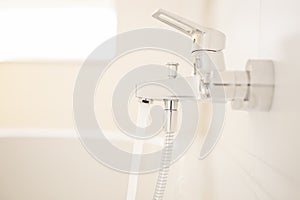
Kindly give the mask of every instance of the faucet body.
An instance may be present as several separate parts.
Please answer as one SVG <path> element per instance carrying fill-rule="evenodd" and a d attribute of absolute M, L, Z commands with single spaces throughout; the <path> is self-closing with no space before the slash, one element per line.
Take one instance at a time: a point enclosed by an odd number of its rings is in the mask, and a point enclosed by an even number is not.
<path fill-rule="evenodd" d="M 194 68 L 193 75 L 189 77 L 177 77 L 177 73 L 178 65 L 174 66 L 167 64 L 169 68 L 169 78 L 162 80 L 154 80 L 154 82 L 138 83 L 136 89 L 136 96 L 140 98 L 146 98 L 156 100 L 184 100 L 195 99 L 201 101 L 220 102 L 224 103 L 230 101 L 233 109 L 248 110 L 269 110 L 272 103 L 274 84 L 274 71 L 273 62 L 268 60 L 252 60 L 248 61 L 245 71 L 226 71 L 223 52 L 225 48 L 225 34 L 217 30 L 201 26 L 191 21 L 164 10 L 160 9 L 153 14 L 153 17 L 166 24 L 178 30 L 191 37 L 192 44 L 191 53 Z M 190 89 L 186 89 L 177 90 L 188 84 Z M 156 86 L 162 85 L 166 88 Z"/>

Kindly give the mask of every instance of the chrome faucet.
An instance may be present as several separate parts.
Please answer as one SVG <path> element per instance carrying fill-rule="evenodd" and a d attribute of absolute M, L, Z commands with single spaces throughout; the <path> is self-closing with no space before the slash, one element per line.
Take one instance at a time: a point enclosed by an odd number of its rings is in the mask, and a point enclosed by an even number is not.
<path fill-rule="evenodd" d="M 192 90 L 182 91 L 175 95 L 172 91 L 154 88 L 153 84 L 143 83 L 137 84 L 136 91 L 136 97 L 155 100 L 173 100 L 196 99 L 200 101 L 225 102 L 230 101 L 233 109 L 246 110 L 262 110 L 266 111 L 271 108 L 274 88 L 274 69 L 273 62 L 269 60 L 249 60 L 245 71 L 225 71 L 224 56 L 222 51 L 225 47 L 225 34 L 217 30 L 201 26 L 191 21 L 164 10 L 160 9 L 153 13 L 153 17 L 166 24 L 178 30 L 191 37 L 192 47 L 191 53 L 194 67 L 193 76 L 187 77 L 177 77 L 178 63 L 168 63 L 169 73 L 168 79 L 153 81 L 160 85 L 165 85 L 171 88 L 177 88 L 181 86 L 185 83 L 189 84 Z"/>
<path fill-rule="evenodd" d="M 248 61 L 245 71 L 226 71 L 225 68 L 223 52 L 222 51 L 225 47 L 225 35 L 221 32 L 214 29 L 203 27 L 195 23 L 167 11 L 160 9 L 153 14 L 153 17 L 165 23 L 191 37 L 192 43 L 192 47 L 191 54 L 193 58 L 193 75 L 188 77 L 182 77 L 178 76 L 177 72 L 179 65 L 178 63 L 166 63 L 169 70 L 168 78 L 161 80 L 154 80 L 150 82 L 138 83 L 136 86 L 136 96 L 146 102 L 152 102 L 152 100 L 164 101 L 165 105 L 166 121 L 165 125 L 166 139 L 166 144 L 172 144 L 166 146 L 165 151 L 162 157 L 162 167 L 160 170 L 155 192 L 154 199 L 162 199 L 166 185 L 168 171 L 172 154 L 168 153 L 172 152 L 173 140 L 173 134 L 176 130 L 176 117 L 178 101 L 193 100 L 225 103 L 230 100 L 233 109 L 246 110 L 262 110 L 266 111 L 271 108 L 274 88 L 274 71 L 273 62 L 268 60 L 252 60 Z M 215 134 L 217 129 L 210 129 L 208 133 L 200 153 L 200 158 L 203 159 L 210 153 L 219 137 Z M 213 109 L 213 114 L 219 109 Z M 187 105 L 193 105 L 189 101 Z"/>

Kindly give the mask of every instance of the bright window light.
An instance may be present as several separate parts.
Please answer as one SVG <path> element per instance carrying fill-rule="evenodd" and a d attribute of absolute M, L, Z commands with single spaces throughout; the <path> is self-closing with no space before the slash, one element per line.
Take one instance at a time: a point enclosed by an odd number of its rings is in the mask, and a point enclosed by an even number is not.
<path fill-rule="evenodd" d="M 16 9 L 0 9 L 0 22 L 1 26 L 0 35 L 0 60 L 41 60 L 45 59 L 67 60 L 74 59 L 72 60 L 84 59 L 98 46 L 107 39 L 115 35 L 117 30 L 117 23 L 115 11 L 110 8 L 21 8 Z"/>

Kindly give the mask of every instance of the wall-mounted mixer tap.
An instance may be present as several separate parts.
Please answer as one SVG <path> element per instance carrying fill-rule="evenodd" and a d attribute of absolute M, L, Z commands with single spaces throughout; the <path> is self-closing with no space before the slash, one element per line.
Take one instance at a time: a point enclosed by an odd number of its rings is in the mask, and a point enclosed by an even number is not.
<path fill-rule="evenodd" d="M 150 82 L 138 83 L 136 89 L 136 96 L 147 103 L 153 100 L 157 100 L 164 101 L 166 121 L 165 125 L 166 139 L 166 143 L 165 150 L 162 156 L 162 164 L 157 182 L 153 199 L 158 200 L 162 199 L 166 186 L 168 171 L 172 154 L 173 138 L 176 131 L 176 121 L 177 105 L 178 101 L 189 100 L 210 101 L 213 103 L 217 102 L 224 103 L 230 100 L 234 109 L 247 110 L 269 110 L 271 106 L 272 102 L 274 86 L 274 70 L 272 61 L 260 60 L 253 61 L 248 61 L 245 71 L 225 71 L 224 58 L 222 51 L 225 47 L 225 35 L 220 31 L 204 27 L 174 14 L 160 9 L 153 14 L 153 17 L 165 23 L 191 37 L 192 45 L 191 54 L 193 58 L 193 65 L 194 67 L 193 76 L 185 77 L 178 76 L 177 72 L 179 65 L 178 63 L 168 63 L 168 78 L 161 80 L 154 80 Z M 213 128 L 206 138 L 200 154 L 201 157 L 206 156 L 213 148 L 218 137 L 214 132 Z"/>
<path fill-rule="evenodd" d="M 269 60 L 249 60 L 245 71 L 229 71 L 225 70 L 224 58 L 222 50 L 225 48 L 225 34 L 217 30 L 201 26 L 191 21 L 164 10 L 160 9 L 153 14 L 153 17 L 166 24 L 178 30 L 191 37 L 192 48 L 191 53 L 194 69 L 193 76 L 187 77 L 177 77 L 178 63 L 171 63 L 167 64 L 169 71 L 169 79 L 153 81 L 156 83 L 167 86 L 170 88 L 179 88 L 184 82 L 188 82 L 192 89 L 191 91 L 182 91 L 178 94 L 174 95 L 171 91 L 154 89 L 153 84 L 141 83 L 137 85 L 136 96 L 140 98 L 146 98 L 155 100 L 176 99 L 180 100 L 185 99 L 196 99 L 201 101 L 224 102 L 231 101 L 232 108 L 243 110 L 269 110 L 272 104 L 274 85 L 274 71 L 273 62 Z"/>

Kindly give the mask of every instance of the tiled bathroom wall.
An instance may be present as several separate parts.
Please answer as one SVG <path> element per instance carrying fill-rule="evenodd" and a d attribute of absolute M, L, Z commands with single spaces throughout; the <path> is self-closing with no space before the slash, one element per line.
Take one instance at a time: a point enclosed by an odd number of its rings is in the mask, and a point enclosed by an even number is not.
<path fill-rule="evenodd" d="M 228 106 L 223 135 L 215 151 L 206 162 L 211 166 L 208 170 L 212 183 L 209 189 L 212 195 L 211 199 L 238 199 L 251 200 L 258 199 L 265 200 L 274 199 L 283 200 L 287 199 L 296 200 L 300 198 L 300 161 L 299 157 L 300 145 L 300 127 L 298 117 L 300 108 L 299 101 L 298 87 L 300 83 L 299 75 L 300 71 L 299 51 L 300 41 L 299 11 L 300 5 L 299 1 L 293 0 L 257 0 L 249 1 L 227 0 L 210 0 L 208 10 L 209 26 L 222 30 L 227 35 L 227 43 L 225 53 L 225 58 L 227 69 L 238 70 L 243 70 L 248 59 L 273 59 L 275 66 L 275 90 L 273 106 L 270 112 L 248 112 L 234 111 Z"/>

